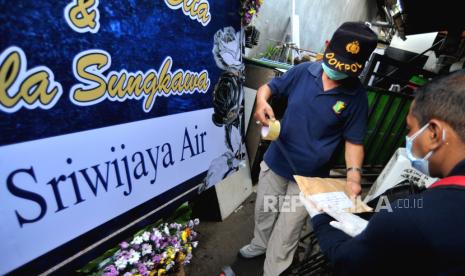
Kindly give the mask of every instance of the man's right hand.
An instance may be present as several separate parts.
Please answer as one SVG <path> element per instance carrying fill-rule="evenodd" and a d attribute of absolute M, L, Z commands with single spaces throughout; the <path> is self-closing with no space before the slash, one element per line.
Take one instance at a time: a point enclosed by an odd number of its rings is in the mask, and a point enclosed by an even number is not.
<path fill-rule="evenodd" d="M 267 126 L 268 125 L 268 121 L 269 119 L 274 120 L 275 118 L 273 110 L 266 100 L 257 100 L 254 116 L 254 119 Z"/>

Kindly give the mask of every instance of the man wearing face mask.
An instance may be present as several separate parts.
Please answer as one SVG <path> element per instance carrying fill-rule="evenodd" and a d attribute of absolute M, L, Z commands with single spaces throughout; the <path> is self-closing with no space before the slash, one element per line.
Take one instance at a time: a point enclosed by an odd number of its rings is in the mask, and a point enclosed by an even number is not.
<path fill-rule="evenodd" d="M 276 97 L 287 97 L 288 105 L 281 122 L 281 131 L 278 139 L 272 142 L 265 155 L 261 166 L 255 210 L 255 222 L 254 237 L 249 245 L 244 246 L 240 251 L 240 255 L 245 258 L 252 258 L 266 253 L 264 268 L 264 275 L 279 275 L 291 264 L 298 242 L 301 230 L 306 221 L 307 213 L 301 205 L 294 209 L 279 212 L 280 206 L 289 206 L 290 197 L 281 197 L 299 195 L 299 189 L 293 178 L 294 174 L 317 177 L 329 177 L 330 159 L 339 143 L 345 139 L 345 151 L 348 178 L 347 185 L 354 196 L 360 193 L 361 168 L 364 156 L 363 144 L 367 126 L 368 104 L 366 91 L 357 78 L 370 55 L 377 45 L 377 36 L 368 26 L 361 22 L 346 22 L 337 29 L 325 51 L 323 62 L 305 62 L 295 66 L 282 76 L 259 88 L 257 93 L 255 119 L 268 126 L 268 119 L 274 119 L 274 113 L 267 101 L 272 95 Z"/>
<path fill-rule="evenodd" d="M 463 70 L 438 79 L 417 90 L 416 95 L 407 118 L 407 124 L 409 131 L 406 141 L 406 149 L 413 166 L 424 173 L 442 179 L 433 184 L 425 191 L 402 200 L 402 205 L 397 201 L 392 204 L 392 212 L 384 210 L 376 214 L 367 222 L 351 214 L 328 211 L 333 217 L 320 213 L 311 200 L 301 195 L 301 200 L 312 217 L 312 223 L 321 248 L 334 266 L 339 275 L 396 275 L 400 274 L 423 275 L 465 275 L 465 112 L 465 72 Z"/>

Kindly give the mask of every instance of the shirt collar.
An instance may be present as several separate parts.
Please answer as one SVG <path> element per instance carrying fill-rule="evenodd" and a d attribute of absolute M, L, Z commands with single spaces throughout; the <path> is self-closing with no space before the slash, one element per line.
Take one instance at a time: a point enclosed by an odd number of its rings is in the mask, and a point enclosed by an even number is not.
<path fill-rule="evenodd" d="M 311 62 L 308 66 L 308 70 L 314 77 L 318 77 L 321 76 L 322 72 L 322 69 L 321 62 Z"/>
<path fill-rule="evenodd" d="M 323 61 L 318 61 L 320 62 L 312 62 L 309 64 L 307 69 L 312 76 L 314 77 L 317 84 L 320 89 L 319 94 L 338 94 L 342 93 L 350 95 L 356 95 L 359 89 L 358 87 L 353 88 L 353 89 L 345 87 L 341 85 L 335 88 L 328 91 L 323 91 L 322 76 L 322 74 L 323 70 L 321 65 Z"/>
<path fill-rule="evenodd" d="M 465 175 L 465 159 L 461 161 L 452 169 L 452 170 L 449 174 L 449 176 L 460 175 Z"/>

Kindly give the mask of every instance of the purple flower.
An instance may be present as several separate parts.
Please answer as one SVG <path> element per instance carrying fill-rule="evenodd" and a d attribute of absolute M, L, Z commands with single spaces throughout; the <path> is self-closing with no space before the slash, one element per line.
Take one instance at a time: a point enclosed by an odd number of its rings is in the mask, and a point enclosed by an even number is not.
<path fill-rule="evenodd" d="M 171 229 L 179 230 L 181 226 L 181 225 L 177 223 L 174 223 L 170 224 L 170 226 Z"/>
<path fill-rule="evenodd" d="M 107 276 L 114 276 L 118 275 L 118 273 L 116 267 L 113 265 L 109 265 L 111 266 L 107 266 L 104 270 L 104 274 L 102 275 Z"/>
<path fill-rule="evenodd" d="M 170 239 L 170 243 L 173 244 L 173 245 L 178 243 L 178 239 L 176 236 Z"/>
<path fill-rule="evenodd" d="M 129 259 L 130 254 L 129 251 L 122 250 L 119 254 L 119 257 L 124 257 L 125 259 Z"/>
<path fill-rule="evenodd" d="M 125 241 L 121 242 L 120 245 L 121 249 L 125 249 L 129 247 L 129 243 L 128 243 Z"/>
<path fill-rule="evenodd" d="M 152 235 L 151 238 L 150 238 L 154 245 L 154 247 L 155 249 L 160 248 L 160 238 L 158 236 L 154 235 Z"/>
<path fill-rule="evenodd" d="M 169 246 L 169 242 L 167 240 L 163 240 L 160 244 L 160 249 L 163 249 Z"/>
<path fill-rule="evenodd" d="M 148 275 L 148 270 L 144 264 L 138 264 L 137 266 L 139 273 L 143 275 L 144 276 Z"/>
<path fill-rule="evenodd" d="M 244 14 L 244 20 L 246 24 L 249 24 L 251 22 L 252 16 L 252 15 L 247 12 L 247 13 Z"/>
<path fill-rule="evenodd" d="M 162 258 L 160 255 L 156 255 L 154 256 L 153 256 L 152 260 L 155 264 L 159 264 Z"/>

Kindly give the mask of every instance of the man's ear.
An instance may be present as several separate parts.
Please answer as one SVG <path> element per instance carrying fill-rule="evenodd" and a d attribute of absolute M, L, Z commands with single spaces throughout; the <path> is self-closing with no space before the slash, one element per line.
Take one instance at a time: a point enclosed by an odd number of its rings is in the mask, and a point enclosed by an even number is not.
<path fill-rule="evenodd" d="M 430 132 L 430 133 L 427 134 L 429 135 L 428 139 L 430 142 L 429 146 L 429 150 L 435 150 L 442 145 L 443 141 L 443 131 L 445 127 L 445 123 L 439 120 L 435 119 L 431 119 L 429 123 L 429 127 L 428 128 Z"/>

